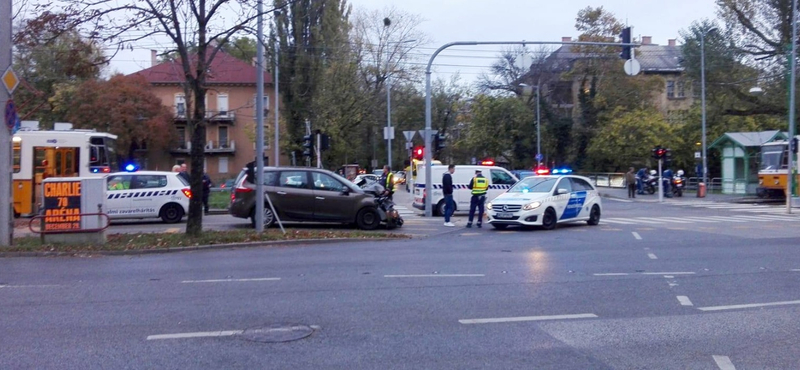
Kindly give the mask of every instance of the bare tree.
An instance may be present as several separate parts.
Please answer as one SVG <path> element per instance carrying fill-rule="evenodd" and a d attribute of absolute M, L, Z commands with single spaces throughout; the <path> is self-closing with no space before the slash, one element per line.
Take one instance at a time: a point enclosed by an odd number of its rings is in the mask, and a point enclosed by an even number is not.
<path fill-rule="evenodd" d="M 191 112 L 188 127 L 191 133 L 191 189 L 194 194 L 201 194 L 205 142 L 206 136 L 205 97 L 207 89 L 208 68 L 220 49 L 237 33 L 248 27 L 258 15 L 252 1 L 240 0 L 152 0 L 120 2 L 115 0 L 62 0 L 36 6 L 39 12 L 57 9 L 67 15 L 62 25 L 64 29 L 80 29 L 91 38 L 101 40 L 104 44 L 117 46 L 117 50 L 131 47 L 137 41 L 148 39 L 168 39 L 172 48 L 167 52 L 175 52 L 179 57 L 179 65 L 185 81 L 184 89 L 187 100 L 187 111 Z M 186 233 L 196 237 L 202 233 L 202 202 L 200 197 L 193 197 L 190 204 Z M 276 9 L 267 9 L 268 14 Z M 295 1 L 286 1 L 289 5 Z"/>

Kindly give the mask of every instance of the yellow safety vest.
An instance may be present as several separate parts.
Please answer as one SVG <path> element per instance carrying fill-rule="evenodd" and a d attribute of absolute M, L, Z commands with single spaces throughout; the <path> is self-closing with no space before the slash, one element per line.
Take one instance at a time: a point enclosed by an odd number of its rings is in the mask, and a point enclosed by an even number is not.
<path fill-rule="evenodd" d="M 386 178 L 385 189 L 393 192 L 394 191 L 394 187 L 393 174 L 390 172 L 387 176 Z"/>
<path fill-rule="evenodd" d="M 473 180 L 472 195 L 484 195 L 487 193 L 488 185 L 488 180 L 484 177 L 474 177 Z"/>

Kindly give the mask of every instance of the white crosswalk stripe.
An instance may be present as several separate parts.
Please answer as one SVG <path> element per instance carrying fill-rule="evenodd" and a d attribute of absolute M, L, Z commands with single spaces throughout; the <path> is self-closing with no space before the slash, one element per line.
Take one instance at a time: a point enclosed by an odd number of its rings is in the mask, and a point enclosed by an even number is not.
<path fill-rule="evenodd" d="M 666 226 L 670 224 L 714 223 L 737 223 L 760 222 L 789 222 L 793 221 L 800 222 L 800 218 L 765 215 L 732 215 L 728 216 L 703 216 L 681 217 L 648 217 L 626 218 L 605 218 L 600 221 L 609 224 L 632 225 L 655 225 Z"/>

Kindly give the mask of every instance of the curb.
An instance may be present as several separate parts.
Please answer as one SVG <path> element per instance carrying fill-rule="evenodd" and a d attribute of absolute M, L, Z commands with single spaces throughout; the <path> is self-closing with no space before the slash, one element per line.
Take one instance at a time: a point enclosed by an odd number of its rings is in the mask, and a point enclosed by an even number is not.
<path fill-rule="evenodd" d="M 332 244 L 348 242 L 385 241 L 402 240 L 402 238 L 330 238 L 328 239 L 300 239 L 288 240 L 217 244 L 193 246 L 165 248 L 132 250 L 109 250 L 64 252 L 58 251 L 31 251 L 9 252 L 0 252 L 0 258 L 19 257 L 54 257 L 94 255 L 115 256 L 156 254 L 175 253 L 189 251 L 218 250 L 235 248 L 258 247 L 287 245 L 302 244 Z"/>

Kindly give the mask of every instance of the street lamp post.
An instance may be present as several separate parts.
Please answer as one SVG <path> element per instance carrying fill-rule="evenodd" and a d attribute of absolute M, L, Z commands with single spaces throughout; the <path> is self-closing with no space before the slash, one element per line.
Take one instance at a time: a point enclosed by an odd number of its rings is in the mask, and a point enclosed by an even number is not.
<path fill-rule="evenodd" d="M 795 114 L 796 86 L 795 88 L 796 76 L 797 38 L 797 12 L 798 0 L 792 0 L 792 27 L 790 67 L 789 96 L 789 115 L 788 140 L 793 140 L 795 133 Z M 786 202 L 786 210 L 788 214 L 792 214 L 792 206 L 794 175 L 794 153 L 787 149 L 787 179 Z"/>
<path fill-rule="evenodd" d="M 706 112 L 706 107 L 705 64 L 704 44 L 706 35 L 709 34 L 718 28 L 713 27 L 700 33 L 701 68 L 701 101 L 702 119 L 701 123 L 702 129 L 702 172 L 703 170 L 702 179 L 704 184 L 708 185 L 707 176 L 708 172 L 707 161 Z"/>
<path fill-rule="evenodd" d="M 537 140 L 536 149 L 537 153 L 536 155 L 537 167 L 540 161 L 541 155 L 541 146 L 540 123 L 540 85 L 532 86 L 523 83 L 519 85 L 524 88 L 530 87 L 536 89 L 536 132 Z"/>

